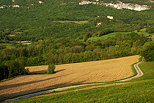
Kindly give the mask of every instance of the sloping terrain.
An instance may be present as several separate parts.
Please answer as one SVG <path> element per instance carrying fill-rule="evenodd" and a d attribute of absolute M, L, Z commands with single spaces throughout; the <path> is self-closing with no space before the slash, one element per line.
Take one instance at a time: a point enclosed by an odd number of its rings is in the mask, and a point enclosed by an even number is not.
<path fill-rule="evenodd" d="M 52 36 L 53 37 L 60 37 L 79 36 L 86 35 L 86 31 L 93 32 L 94 32 L 106 29 L 106 28 L 110 28 L 114 27 L 116 32 L 117 31 L 122 31 L 115 27 L 113 26 L 117 25 L 118 26 L 123 26 L 124 30 L 121 30 L 125 31 L 133 27 L 130 25 L 137 25 L 141 23 L 144 26 L 148 26 L 143 23 L 152 24 L 151 20 L 153 21 L 154 16 L 153 13 L 153 4 L 152 0 L 143 0 L 141 1 L 135 0 L 90 0 L 95 2 L 94 3 L 94 4 L 85 5 L 78 5 L 82 2 L 86 2 L 83 0 L 28 0 L 1 0 L 0 3 L 0 17 L 1 21 L 0 22 L 3 25 L 0 25 L 1 29 L 0 30 L 1 34 L 0 36 L 12 35 L 16 35 L 17 36 L 12 38 L 16 38 L 19 40 L 23 40 L 27 41 L 31 40 L 35 41 L 43 38 Z M 81 25 L 73 23 L 69 23 L 72 21 L 90 21 L 90 23 L 88 23 Z M 146 4 L 148 8 L 149 9 L 137 12 L 135 11 L 131 9 L 135 7 L 138 10 L 142 9 Z M 100 22 L 102 27 L 99 28 L 94 26 L 97 24 L 97 20 L 100 16 L 101 20 Z M 109 16 L 113 17 L 113 20 L 108 20 L 107 16 Z M 61 21 L 65 23 L 64 24 L 57 22 L 51 22 L 53 21 Z M 113 4 L 119 1 L 121 3 L 115 4 Z M 93 5 L 98 3 L 100 5 Z M 93 23 L 93 21 L 96 22 L 96 23 Z M 66 22 L 64 21 L 68 21 L 70 22 Z M 141 5 L 143 6 L 138 6 Z"/>
<path fill-rule="evenodd" d="M 79 103 L 95 103 L 93 102 L 102 103 L 154 103 L 154 81 L 154 75 L 153 77 L 154 72 L 153 69 L 154 65 L 154 61 L 150 62 L 145 62 L 140 64 L 139 66 L 142 70 L 144 73 L 144 75 L 142 77 L 138 78 L 126 83 L 127 84 L 118 85 L 110 87 L 105 87 L 93 88 L 86 90 L 86 89 L 82 91 L 75 90 L 65 91 L 68 93 L 64 94 L 62 93 L 64 92 L 49 94 L 50 96 L 35 98 L 26 99 L 15 101 L 11 101 L 8 103 L 17 103 L 38 102 L 49 103 L 52 99 L 52 103 L 65 103 L 69 102 L 74 103 L 78 102 Z M 56 99 L 59 98 L 61 99 Z"/>
<path fill-rule="evenodd" d="M 57 73 L 53 74 L 40 74 L 32 75 L 22 76 L 3 82 L 0 83 L 0 91 L 1 99 L 2 99 L 15 96 L 24 94 L 40 90 L 49 88 L 60 85 L 63 85 L 75 83 L 81 83 L 100 82 L 104 82 L 116 80 L 126 78 L 132 75 L 133 75 L 132 70 L 130 65 L 138 61 L 139 56 L 129 56 L 131 57 L 126 57 L 115 59 L 106 60 L 100 61 L 96 61 L 81 63 L 66 64 L 62 65 L 57 65 L 56 68 Z M 37 69 L 37 66 L 32 66 L 34 67 L 28 67 L 31 72 L 36 72 L 40 71 L 47 70 L 47 66 L 42 66 L 42 68 L 41 69 Z"/>

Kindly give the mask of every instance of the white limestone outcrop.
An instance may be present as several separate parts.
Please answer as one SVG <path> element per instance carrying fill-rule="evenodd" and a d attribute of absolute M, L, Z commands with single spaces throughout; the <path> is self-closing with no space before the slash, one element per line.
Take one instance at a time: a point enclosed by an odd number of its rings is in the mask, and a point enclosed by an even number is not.
<path fill-rule="evenodd" d="M 107 16 L 107 18 L 113 20 L 113 16 Z"/>
<path fill-rule="evenodd" d="M 98 22 L 96 26 L 97 27 L 103 24 L 101 23 L 103 22 Z"/>
<path fill-rule="evenodd" d="M 38 1 L 40 5 L 41 3 L 42 5 L 43 1 Z"/>
<path fill-rule="evenodd" d="M 12 7 L 19 8 L 21 6 L 17 5 L 12 5 Z"/>
<path fill-rule="evenodd" d="M 150 9 L 150 7 L 146 5 L 142 5 L 129 3 L 124 3 L 120 1 L 119 1 L 116 3 L 107 3 L 101 2 L 98 0 L 94 1 L 84 0 L 80 2 L 79 5 L 95 4 L 108 6 L 118 9 L 128 9 L 138 11 L 146 10 Z"/>

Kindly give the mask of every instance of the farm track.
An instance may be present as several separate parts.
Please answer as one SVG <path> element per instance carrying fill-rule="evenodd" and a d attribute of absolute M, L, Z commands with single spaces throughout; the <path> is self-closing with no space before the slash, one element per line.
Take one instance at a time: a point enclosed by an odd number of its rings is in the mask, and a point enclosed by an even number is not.
<path fill-rule="evenodd" d="M 139 67 L 138 65 L 142 63 L 144 61 L 140 62 L 139 62 L 135 64 L 134 63 L 134 67 L 137 73 L 136 75 L 128 78 L 116 81 L 116 82 L 120 82 L 121 83 L 106 84 L 103 83 L 105 83 L 106 82 L 100 83 L 96 83 L 86 84 L 71 86 L 58 88 L 50 90 L 44 91 L 39 92 L 26 95 L 17 97 L 15 98 L 5 100 L 5 101 L 9 101 L 21 99 L 24 99 L 36 96 L 36 97 L 40 97 L 52 95 L 61 94 L 72 92 L 85 90 L 97 88 L 102 87 L 112 86 L 125 84 L 127 83 L 122 83 L 128 81 L 129 81 L 133 79 L 138 78 L 142 76 L 143 76 L 143 72 L 142 71 Z M 60 91 L 61 91 L 74 88 L 79 87 L 86 86 L 95 85 L 99 85 L 97 84 L 105 84 L 105 85 L 93 86 L 80 89 L 71 90 L 69 91 L 61 92 L 57 93 L 53 93 L 51 92 L 55 92 Z M 45 94 L 45 93 L 52 93 L 51 94 Z M 43 94 L 44 94 L 46 95 L 40 95 Z M 41 96 L 38 96 L 39 95 Z"/>
<path fill-rule="evenodd" d="M 123 82 L 131 80 L 135 78 L 139 78 L 139 77 L 143 76 L 143 73 L 141 69 L 140 69 L 138 65 L 142 63 L 143 62 L 139 62 L 135 64 L 134 63 L 134 67 L 137 73 L 135 76 L 125 79 L 121 80 L 118 81 Z"/>

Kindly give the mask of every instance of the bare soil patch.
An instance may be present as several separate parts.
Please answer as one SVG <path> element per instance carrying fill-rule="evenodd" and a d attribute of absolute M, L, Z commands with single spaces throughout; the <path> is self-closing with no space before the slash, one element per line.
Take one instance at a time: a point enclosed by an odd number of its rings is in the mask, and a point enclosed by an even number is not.
<path fill-rule="evenodd" d="M 33 43 L 30 41 L 18 41 L 15 43 L 18 43 L 24 45 L 29 45 Z"/>

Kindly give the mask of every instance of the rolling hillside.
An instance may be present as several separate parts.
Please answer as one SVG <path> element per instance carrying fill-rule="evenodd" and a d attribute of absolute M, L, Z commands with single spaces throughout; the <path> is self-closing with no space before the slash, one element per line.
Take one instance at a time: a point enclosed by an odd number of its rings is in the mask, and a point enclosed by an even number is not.
<path fill-rule="evenodd" d="M 6 79 L 12 77 L 19 75 L 27 74 L 27 71 L 23 70 L 25 66 L 29 66 L 55 64 L 59 64 L 74 63 L 92 61 L 110 59 L 121 57 L 134 55 L 138 55 L 141 51 L 143 45 L 147 42 L 152 41 L 153 29 L 154 21 L 153 4 L 154 6 L 153 0 L 143 0 L 145 1 L 129 0 L 125 1 L 123 0 L 119 1 L 115 0 L 111 1 L 104 0 L 68 0 L 11 0 L 1 0 L 0 3 L 0 57 L 0 67 L 1 73 L 0 80 Z M 13 70 L 16 68 L 18 70 Z"/>
<path fill-rule="evenodd" d="M 141 64 L 140 63 L 140 67 L 144 73 L 145 74 L 141 77 L 126 83 L 126 84 L 119 85 L 106 87 L 102 87 L 91 89 L 86 90 L 78 91 L 62 94 L 53 95 L 49 96 L 32 98 L 14 101 L 8 102 L 6 103 L 17 103 L 42 102 L 49 103 L 47 102 L 58 103 L 65 103 L 69 102 L 74 103 L 78 102 L 79 103 L 89 103 L 93 102 L 102 103 L 125 103 L 123 102 L 130 103 L 152 103 L 154 102 L 154 98 L 153 93 L 154 95 L 154 88 L 153 90 L 154 84 L 154 80 L 153 76 L 154 72 L 153 73 L 154 62 L 145 62 Z"/>
<path fill-rule="evenodd" d="M 57 73 L 53 74 L 54 75 L 48 74 L 41 74 L 22 76 L 15 78 L 11 80 L 5 81 L 0 83 L 0 91 L 1 99 L 11 98 L 12 97 L 29 93 L 34 92 L 41 90 L 47 89 L 58 86 L 71 84 L 78 83 L 83 83 L 102 82 L 107 82 L 121 79 L 129 77 L 133 75 L 132 69 L 131 66 L 134 63 L 138 61 L 139 56 L 129 56 L 131 57 L 126 57 L 122 58 L 107 60 L 100 61 L 96 61 L 80 63 L 67 64 L 61 65 L 57 65 L 56 68 Z M 47 73 L 47 66 L 31 66 L 33 67 L 28 67 L 30 72 L 35 73 L 39 73 L 42 71 L 46 71 Z M 18 85 L 17 87 L 15 86 Z"/>
<path fill-rule="evenodd" d="M 103 5 L 99 5 L 99 3 L 103 2 L 108 3 L 108 2 L 112 3 L 114 1 L 114 2 L 117 0 L 110 1 L 100 1 L 96 4 L 79 5 L 80 2 L 83 2 L 80 0 L 74 0 L 70 1 L 66 0 L 45 0 L 41 1 L 35 0 L 1 0 L 0 5 L 1 6 L 0 11 L 0 16 L 1 22 L 0 20 L 1 27 L 0 31 L 1 33 L 0 35 L 3 36 L 14 34 L 16 35 L 15 40 L 33 40 L 33 41 L 45 38 L 50 36 L 55 37 L 70 37 L 68 36 L 77 37 L 82 36 L 87 34 L 87 31 L 92 33 L 108 28 L 113 28 L 114 31 L 130 31 L 135 28 L 135 29 L 142 28 L 145 26 L 148 27 L 154 23 L 153 20 L 154 16 L 153 11 L 153 2 L 148 0 L 141 1 L 133 0 L 122 1 L 122 2 L 127 3 L 133 3 L 129 5 L 133 5 L 136 4 L 141 5 L 140 9 L 141 7 L 142 9 L 142 5 L 146 5 L 150 8 L 148 10 L 138 11 L 126 9 L 119 9 L 108 6 Z M 89 24 L 88 22 L 82 25 L 73 23 L 66 22 L 62 24 L 63 23 L 57 22 L 59 21 L 89 21 Z M 113 20 L 108 19 L 107 16 L 112 16 Z M 99 23 L 101 23 L 101 26 L 97 27 L 95 26 Z"/>
<path fill-rule="evenodd" d="M 88 87 L 92 90 L 86 90 L 73 92 L 66 94 L 60 94 L 47 97 L 31 98 L 26 100 L 12 101 L 15 102 L 52 102 L 58 103 L 69 102 L 78 103 L 82 102 L 112 103 L 153 103 L 154 98 L 152 94 L 154 93 L 153 88 L 153 73 L 154 47 L 154 0 L 86 0 L 0 0 L 0 100 L 2 100 L 13 97 L 46 89 L 55 88 L 59 86 L 73 85 L 77 83 L 107 82 L 105 85 L 97 85 L 99 88 Z M 143 57 L 145 62 L 139 65 L 145 75 L 140 78 L 124 83 L 119 84 L 111 82 L 112 81 L 129 77 L 133 75 L 130 65 L 136 62 L 139 56 L 133 56 L 135 55 L 139 55 Z M 56 65 L 56 69 L 55 74 L 46 74 L 49 65 Z M 30 69 L 28 71 L 25 67 Z"/>

